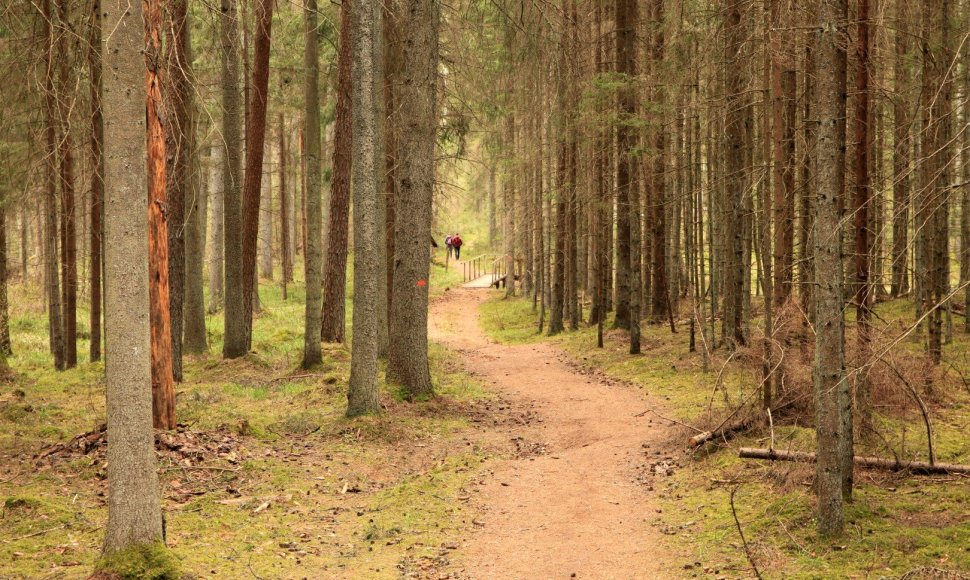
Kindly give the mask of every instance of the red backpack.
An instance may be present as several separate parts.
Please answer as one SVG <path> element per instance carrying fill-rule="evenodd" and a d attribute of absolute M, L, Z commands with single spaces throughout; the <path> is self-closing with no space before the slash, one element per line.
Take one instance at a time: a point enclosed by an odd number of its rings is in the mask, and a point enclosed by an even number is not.
<path fill-rule="evenodd" d="M 451 245 L 454 247 L 461 247 L 462 243 L 461 237 L 456 235 L 451 238 Z"/>

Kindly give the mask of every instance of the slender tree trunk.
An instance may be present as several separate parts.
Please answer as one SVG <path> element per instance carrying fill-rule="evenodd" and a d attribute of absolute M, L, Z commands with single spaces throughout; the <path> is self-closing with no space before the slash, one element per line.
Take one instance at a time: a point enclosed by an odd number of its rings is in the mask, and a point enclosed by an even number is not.
<path fill-rule="evenodd" d="M 278 155 L 279 159 L 278 176 L 279 186 L 278 191 L 280 210 L 280 235 L 281 283 L 283 301 L 288 299 L 288 291 L 287 284 L 292 281 L 293 256 L 291 249 L 290 224 L 292 211 L 288 189 L 287 174 L 288 166 L 287 162 L 288 156 L 284 116 L 280 111 L 278 123 Z"/>
<path fill-rule="evenodd" d="M 53 72 L 54 68 L 55 38 L 53 27 L 53 13 L 50 0 L 44 0 L 42 6 L 42 20 L 44 24 L 47 47 L 45 54 L 46 73 L 45 78 L 45 155 L 47 160 L 45 188 L 45 198 L 44 243 L 43 248 L 48 316 L 50 349 L 53 354 L 56 369 L 62 370 L 66 368 L 61 296 L 58 269 L 57 186 L 59 181 L 58 176 L 57 156 L 58 148 L 57 127 L 58 111 Z"/>
<path fill-rule="evenodd" d="M 256 28 L 251 96 L 246 118 L 246 155 L 245 178 L 242 196 L 242 260 L 243 304 L 248 305 L 258 301 L 256 261 L 265 139 L 268 94 L 269 60 L 272 26 L 273 0 L 258 0 L 256 11 Z M 228 359 L 243 356 L 250 350 L 252 334 L 252 308 L 244 308 L 244 327 L 231 335 L 227 328 L 224 354 Z"/>
<path fill-rule="evenodd" d="M 91 132 L 92 175 L 90 201 L 91 224 L 90 229 L 90 347 L 89 356 L 91 362 L 99 361 L 101 357 L 102 341 L 102 239 L 103 227 L 102 223 L 104 186 L 104 158 L 103 154 L 104 126 L 101 100 L 102 96 L 101 25 L 101 0 L 95 0 L 91 12 L 88 60 L 90 74 Z M 26 281 L 26 265 L 24 271 Z"/>
<path fill-rule="evenodd" d="M 353 27 L 352 52 L 353 56 L 352 73 L 353 128 L 354 268 L 353 337 L 347 413 L 349 417 L 380 412 L 377 379 L 377 365 L 382 305 L 378 299 L 379 289 L 385 282 L 381 278 L 380 263 L 383 259 L 379 248 L 384 242 L 379 234 L 384 224 L 379 214 L 378 185 L 378 162 L 383 163 L 383 156 L 378 160 L 377 152 L 378 98 L 383 99 L 374 88 L 378 78 L 380 54 L 376 38 L 380 32 L 381 8 L 379 4 L 365 1 L 355 1 L 351 6 Z"/>
<path fill-rule="evenodd" d="M 60 29 L 58 35 L 59 71 L 57 92 L 58 96 L 61 133 L 59 137 L 59 145 L 61 212 L 61 254 L 64 345 L 64 361 L 66 369 L 77 366 L 77 293 L 78 289 L 76 220 L 73 146 L 72 141 L 71 100 L 68 93 L 73 93 L 73 82 L 69 51 L 70 28 L 69 0 L 59 0 L 58 25 Z"/>
<path fill-rule="evenodd" d="M 841 535 L 844 525 L 843 501 L 847 494 L 846 481 L 851 491 L 851 405 L 844 365 L 843 211 L 842 198 L 844 191 L 847 0 L 817 0 L 817 29 L 814 33 L 814 51 L 817 56 L 818 71 L 814 93 L 814 108 L 817 119 L 817 145 L 813 158 L 817 193 L 815 204 L 815 272 L 817 285 L 815 293 L 816 346 L 814 376 L 818 457 L 815 488 L 818 495 L 818 530 L 824 537 Z M 847 466 L 843 460 L 847 449 L 850 462 Z M 850 429 L 846 432 L 847 416 Z"/>
<path fill-rule="evenodd" d="M 908 268 L 909 252 L 910 190 L 911 177 L 910 168 L 910 151 L 911 147 L 910 132 L 911 123 L 908 100 L 909 78 L 909 66 L 906 60 L 910 45 L 907 25 L 906 2 L 898 1 L 896 5 L 895 61 L 894 66 L 895 97 L 893 101 L 894 127 L 893 170 L 893 234 L 890 296 L 898 297 L 907 293 L 910 289 Z"/>
<path fill-rule="evenodd" d="M 616 239 L 616 297 L 614 327 L 630 329 L 631 321 L 634 315 L 639 315 L 631 310 L 630 300 L 631 286 L 631 243 L 630 236 L 632 203 L 630 199 L 630 165 L 624 161 L 630 150 L 624 148 L 624 127 L 621 121 L 617 126 L 617 137 L 615 143 L 616 183 L 616 212 L 617 216 Z M 627 68 L 636 58 L 625 55 L 635 44 L 635 31 L 628 17 L 629 6 L 625 0 L 617 0 L 615 11 L 615 45 L 617 68 L 618 74 L 630 74 Z M 622 107 L 621 100 L 617 100 L 618 107 Z M 632 82 L 632 78 L 625 81 Z"/>
<path fill-rule="evenodd" d="M 747 169 L 744 162 L 744 149 L 746 131 L 745 112 L 749 109 L 744 84 L 744 46 L 747 36 L 746 27 L 741 18 L 742 3 L 738 0 L 728 0 L 725 16 L 725 85 L 727 104 L 725 127 L 724 179 L 725 185 L 724 229 L 725 259 L 723 291 L 723 341 L 732 348 L 746 343 L 743 324 L 745 279 L 749 269 L 745 261 L 745 215 L 744 188 L 747 181 Z"/>
<path fill-rule="evenodd" d="M 782 29 L 791 23 L 791 6 L 788 0 L 771 0 L 771 21 L 774 29 L 771 46 L 772 117 L 773 187 L 774 254 L 773 275 L 773 301 L 775 306 L 780 307 L 790 298 L 793 279 L 794 229 L 796 191 L 795 186 L 796 156 L 795 141 L 797 96 L 796 89 L 796 72 L 792 62 L 793 45 L 790 41 L 791 33 Z"/>
<path fill-rule="evenodd" d="M 9 313 L 7 287 L 8 277 L 6 219 L 7 215 L 6 211 L 9 200 L 3 197 L 0 201 L 0 364 L 4 363 L 5 357 L 12 355 L 9 324 Z"/>
<path fill-rule="evenodd" d="M 618 232 L 620 246 L 626 246 L 627 257 L 617 256 L 621 264 L 625 261 L 628 317 L 627 325 L 630 331 L 630 354 L 640 353 L 641 273 L 641 221 L 638 170 L 638 131 L 636 125 L 638 91 L 635 84 L 637 75 L 637 55 L 636 32 L 639 21 L 637 1 L 633 0 L 619 0 L 616 7 L 617 51 L 617 69 L 623 83 L 618 96 L 619 116 L 617 128 L 616 152 L 618 165 L 617 180 L 618 195 L 628 206 L 625 210 L 627 221 L 626 233 Z"/>
<path fill-rule="evenodd" d="M 857 0 L 856 108 L 854 122 L 855 168 L 853 215 L 855 235 L 855 292 L 859 374 L 856 383 L 856 399 L 863 422 L 867 423 L 871 411 L 870 390 L 867 368 L 871 354 L 871 316 L 872 286 L 870 278 L 870 266 L 872 258 L 872 240 L 870 236 L 870 212 L 873 196 L 869 154 L 872 147 L 874 132 L 869 129 L 873 118 L 870 111 L 869 77 L 871 68 L 869 37 L 869 0 Z"/>
<path fill-rule="evenodd" d="M 145 85 L 147 97 L 146 111 L 147 127 L 146 135 L 148 160 L 149 286 L 150 310 L 153 413 L 154 428 L 168 430 L 176 428 L 170 310 L 169 266 L 166 182 L 167 169 L 166 146 L 163 119 L 165 112 L 161 92 L 161 44 L 162 12 L 160 0 L 148 0 L 145 5 Z"/>
<path fill-rule="evenodd" d="M 652 248 L 651 281 L 650 286 L 652 291 L 651 316 L 653 322 L 660 322 L 667 318 L 674 295 L 670 292 L 668 276 L 666 222 L 668 201 L 666 191 L 666 154 L 667 142 L 665 125 L 662 112 L 654 132 L 654 164 L 651 183 L 653 192 L 652 199 L 646 200 L 650 209 L 649 218 L 652 230 Z M 652 11 L 653 24 L 652 61 L 658 68 L 664 60 L 663 0 L 653 0 Z M 661 107 L 665 107 L 667 95 L 662 82 L 658 81 L 654 101 Z"/>
<path fill-rule="evenodd" d="M 208 171 L 211 223 L 209 241 L 208 273 L 209 285 L 209 304 L 207 310 L 209 314 L 214 314 L 222 308 L 224 301 L 224 242 L 225 238 L 224 225 L 225 212 L 224 208 L 225 190 L 225 181 L 224 176 L 226 160 L 224 154 L 226 147 L 221 143 L 211 145 L 208 166 Z"/>
<path fill-rule="evenodd" d="M 143 168 L 146 160 L 144 83 L 145 63 L 142 56 L 145 46 L 142 24 L 142 3 L 104 0 L 101 9 L 105 42 L 101 53 L 105 63 L 104 93 L 105 137 L 105 237 L 112 242 L 105 247 L 105 282 L 106 386 L 108 450 L 108 515 L 104 551 L 106 555 L 162 541 L 163 527 L 152 426 L 149 293 L 148 204 L 145 173 L 137 168 Z"/>
<path fill-rule="evenodd" d="M 194 107 L 191 88 L 187 93 L 186 107 L 188 111 L 186 137 L 187 142 L 188 168 L 185 228 L 184 271 L 184 312 L 183 319 L 184 329 L 183 346 L 186 352 L 199 355 L 208 349 L 203 281 L 206 244 L 206 227 L 208 195 L 200 162 L 200 146 L 197 136 L 198 113 Z M 191 27 L 187 20 L 183 26 L 181 38 L 188 85 L 192 84 L 194 77 L 192 66 Z M 221 271 L 217 279 L 221 284 L 222 278 Z M 215 257 L 221 257 L 221 250 Z"/>
<path fill-rule="evenodd" d="M 953 74 L 951 70 L 952 54 L 950 39 L 951 0 L 932 0 L 924 5 L 925 15 L 923 19 L 927 26 L 923 57 L 923 143 L 924 166 L 920 208 L 924 223 L 923 259 L 925 271 L 924 291 L 925 301 L 924 312 L 928 312 L 928 350 L 931 360 L 936 364 L 941 363 L 943 338 L 942 317 L 948 288 L 949 256 L 948 246 L 949 196 L 952 156 L 951 127 Z"/>
<path fill-rule="evenodd" d="M 304 67 L 306 71 L 304 91 L 305 97 L 305 124 L 303 134 L 305 141 L 303 150 L 305 194 L 304 199 L 305 216 L 304 229 L 306 233 L 304 262 L 305 268 L 306 291 L 304 348 L 302 364 L 303 368 L 310 368 L 322 361 L 320 338 L 322 297 L 322 225 L 320 158 L 319 44 L 317 16 L 317 0 L 305 0 L 304 10 L 305 36 Z"/>
<path fill-rule="evenodd" d="M 241 133 L 244 111 L 240 102 L 240 49 L 241 45 L 237 5 L 237 0 L 221 0 L 222 19 L 221 26 L 221 60 L 223 123 L 221 139 L 225 148 L 225 162 L 223 168 L 223 194 L 224 304 L 225 308 L 223 356 L 227 358 L 242 356 L 247 350 L 247 321 L 251 307 L 251 293 L 245 295 L 241 252 L 243 240 L 241 196 L 242 182 L 242 138 Z M 253 281 L 250 275 L 249 284 Z"/>
<path fill-rule="evenodd" d="M 346 272 L 348 249 L 352 135 L 352 79 L 351 68 L 352 56 L 351 49 L 354 32 L 350 16 L 351 0 L 347 0 L 341 4 L 341 23 L 339 44 L 335 142 L 334 140 L 333 163 L 326 268 L 324 287 L 322 338 L 324 342 L 340 343 L 345 340 L 345 312 Z"/>
<path fill-rule="evenodd" d="M 188 23 L 187 18 L 188 0 L 170 0 L 167 12 L 166 41 L 167 46 L 164 103 L 167 115 L 166 146 L 169 164 L 166 174 L 167 184 L 167 203 L 165 218 L 168 223 L 168 253 L 169 305 L 171 325 L 172 372 L 175 382 L 182 382 L 182 346 L 186 267 L 185 256 L 186 202 L 189 190 L 190 176 L 190 156 L 193 144 L 190 77 L 191 61 L 188 57 Z"/>
<path fill-rule="evenodd" d="M 403 39 L 399 111 L 401 123 L 398 138 L 399 179 L 398 184 L 399 200 L 396 225 L 395 264 L 388 370 L 388 380 L 402 385 L 409 399 L 425 398 L 433 395 L 428 358 L 427 318 L 428 314 L 428 282 L 430 259 L 428 244 L 431 236 L 433 187 L 435 172 L 435 149 L 437 121 L 437 100 L 440 5 L 436 0 L 407 0 L 401 21 L 402 29 L 410 32 Z"/>
<path fill-rule="evenodd" d="M 259 277 L 271 281 L 274 277 L 273 266 L 273 185 L 271 161 L 268 159 L 272 156 L 267 153 L 264 156 L 263 171 L 264 175 L 261 181 L 259 218 L 257 243 L 258 247 L 258 269 Z M 264 142 L 264 151 L 267 149 Z"/>

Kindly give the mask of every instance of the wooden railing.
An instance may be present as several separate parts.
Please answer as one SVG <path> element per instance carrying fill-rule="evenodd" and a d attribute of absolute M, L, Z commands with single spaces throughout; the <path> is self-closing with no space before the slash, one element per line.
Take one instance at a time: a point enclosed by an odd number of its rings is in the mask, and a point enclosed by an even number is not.
<path fill-rule="evenodd" d="M 468 259 L 462 263 L 463 271 L 463 281 L 468 282 L 490 274 L 492 273 L 492 268 L 494 263 L 493 256 L 484 254 Z"/>

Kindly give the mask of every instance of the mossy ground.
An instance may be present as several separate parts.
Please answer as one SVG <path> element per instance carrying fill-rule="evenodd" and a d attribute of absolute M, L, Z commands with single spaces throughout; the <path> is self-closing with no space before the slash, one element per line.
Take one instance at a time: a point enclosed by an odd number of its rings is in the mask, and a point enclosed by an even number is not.
<path fill-rule="evenodd" d="M 445 349 L 432 344 L 432 370 L 440 398 L 427 403 L 407 404 L 382 383 L 384 414 L 352 420 L 344 418 L 350 346 L 325 346 L 323 366 L 309 371 L 300 370 L 304 291 L 300 282 L 289 287 L 289 299 L 283 302 L 278 285 L 262 284 L 260 294 L 264 310 L 254 320 L 253 353 L 239 360 L 222 361 L 222 316 L 208 317 L 209 355 L 185 358 L 185 381 L 177 387 L 177 417 L 192 434 L 225 435 L 232 449 L 187 464 L 162 455 L 159 465 L 168 544 L 183 571 L 192 575 L 225 578 L 400 577 L 401 571 L 439 560 L 472 520 L 457 497 L 493 451 L 483 446 L 468 420 L 468 411 L 489 394 Z M 46 323 L 38 287 L 11 285 L 14 379 L 0 385 L 0 578 L 85 578 L 94 568 L 100 554 L 106 517 L 103 455 L 77 453 L 35 461 L 38 451 L 94 429 L 105 420 L 103 364 L 83 362 L 68 372 L 54 372 L 47 349 Z M 455 282 L 453 273 L 436 266 L 430 282 L 433 296 Z M 88 343 L 87 311 L 79 312 L 79 359 L 87 361 Z"/>
<path fill-rule="evenodd" d="M 681 573 L 690 576 L 748 576 L 750 571 L 730 507 L 730 491 L 736 487 L 735 508 L 762 574 L 775 578 L 895 577 L 920 568 L 967 572 L 970 568 L 970 479 L 958 477 L 925 477 L 858 471 L 854 502 L 847 506 L 847 530 L 842 540 L 821 540 L 814 531 L 813 466 L 738 459 L 736 449 L 743 446 L 767 447 L 772 436 L 769 429 L 760 427 L 722 446 L 676 458 L 681 468 L 655 484 L 663 506 L 663 529 L 694 548 L 693 561 L 679 563 Z M 666 325 L 643 325 L 643 355 L 628 355 L 628 337 L 624 331 L 606 330 L 605 349 L 596 348 L 596 328 L 585 327 L 550 338 L 537 334 L 536 319 L 530 301 L 496 296 L 482 308 L 483 327 L 496 340 L 510 342 L 549 340 L 559 345 L 577 362 L 603 371 L 664 400 L 666 416 L 708 428 L 724 415 L 724 408 L 745 399 L 761 379 L 757 365 L 713 358 L 705 365 L 702 354 L 688 352 L 687 326 L 681 323 L 675 336 Z M 929 399 L 938 461 L 970 464 L 970 393 L 959 379 L 951 376 Z M 890 447 L 902 456 L 925 459 L 925 433 L 919 413 L 911 403 L 878 407 L 874 420 L 884 441 L 860 441 L 857 454 L 887 455 Z M 815 436 L 806 417 L 774 426 L 774 447 L 813 450 Z M 913 304 L 898 300 L 878 306 L 879 332 L 896 337 L 912 318 Z M 956 329 L 953 343 L 945 347 L 947 359 L 963 374 L 970 376 L 970 337 Z M 893 356 L 919 355 L 921 345 L 918 335 L 912 333 L 891 349 Z M 670 428 L 683 431 L 684 450 L 690 432 L 680 427 Z M 663 421 L 647 413 L 643 421 Z M 714 389 L 719 374 L 724 385 Z"/>

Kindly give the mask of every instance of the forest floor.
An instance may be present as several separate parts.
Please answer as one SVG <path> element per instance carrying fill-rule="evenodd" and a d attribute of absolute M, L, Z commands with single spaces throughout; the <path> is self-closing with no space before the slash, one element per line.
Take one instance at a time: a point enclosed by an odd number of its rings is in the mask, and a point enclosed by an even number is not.
<path fill-rule="evenodd" d="M 473 313 L 490 295 L 487 290 L 464 288 L 451 291 L 433 307 L 431 337 L 459 355 L 465 367 L 512 408 L 529 413 L 529 422 L 509 424 L 492 435 L 514 441 L 517 452 L 512 458 L 489 465 L 488 476 L 478 480 L 475 504 L 480 512 L 474 529 L 464 538 L 455 558 L 475 578 L 649 578 L 674 576 L 681 559 L 659 529 L 660 508 L 651 482 L 657 473 L 668 473 L 671 430 L 641 418 L 646 407 L 661 408 L 660 403 L 633 389 L 572 365 L 559 348 L 546 344 L 503 345 L 486 337 Z"/>

